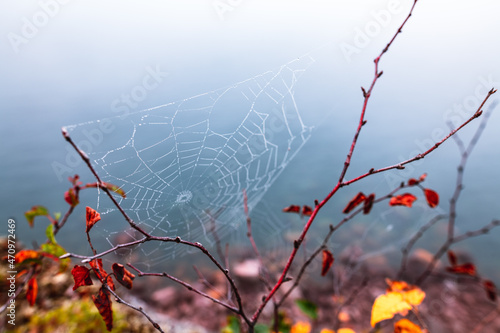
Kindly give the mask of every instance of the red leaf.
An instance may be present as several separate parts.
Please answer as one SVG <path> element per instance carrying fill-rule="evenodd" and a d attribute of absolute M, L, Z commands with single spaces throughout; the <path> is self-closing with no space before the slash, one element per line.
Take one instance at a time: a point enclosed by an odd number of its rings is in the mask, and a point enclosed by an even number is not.
<path fill-rule="evenodd" d="M 94 272 L 98 278 L 101 282 L 107 284 L 110 288 L 110 289 L 114 291 L 115 287 L 112 278 L 106 272 L 103 267 L 102 263 L 102 259 L 95 259 L 89 262 L 89 263 Z M 105 277 L 106 279 L 108 281 L 105 281 Z"/>
<path fill-rule="evenodd" d="M 301 208 L 300 207 L 300 206 L 295 205 L 291 205 L 283 209 L 283 212 L 300 213 Z"/>
<path fill-rule="evenodd" d="M 389 204 L 391 206 L 404 206 L 411 207 L 413 203 L 417 198 L 413 195 L 409 193 L 404 193 L 406 194 L 399 195 L 391 198 Z"/>
<path fill-rule="evenodd" d="M 93 209 L 87 206 L 86 209 L 86 232 L 88 233 L 95 223 L 96 223 L 101 219 L 99 213 Z"/>
<path fill-rule="evenodd" d="M 311 216 L 313 212 L 313 210 L 310 206 L 304 205 L 302 208 L 302 215 L 307 216 Z"/>
<path fill-rule="evenodd" d="M 414 186 L 418 184 L 419 184 L 419 180 L 413 179 L 415 178 L 410 178 L 408 181 L 408 186 Z"/>
<path fill-rule="evenodd" d="M 15 256 L 15 260 L 16 264 L 20 264 L 26 260 L 33 259 L 39 259 L 41 256 L 37 251 L 28 249 L 26 250 L 22 250 L 18 252 Z"/>
<path fill-rule="evenodd" d="M 470 263 L 464 263 L 466 264 L 456 265 L 451 267 L 447 267 L 446 270 L 449 272 L 457 274 L 462 274 L 466 275 L 475 276 L 476 274 L 476 269 L 474 264 Z"/>
<path fill-rule="evenodd" d="M 78 205 L 79 203 L 79 199 L 78 195 L 74 189 L 72 188 L 69 189 L 69 190 L 65 192 L 64 197 L 65 201 L 71 206 L 74 207 Z"/>
<path fill-rule="evenodd" d="M 77 174 L 76 173 L 74 177 L 68 177 L 68 180 L 74 185 L 72 186 L 77 186 L 81 185 L 81 182 L 79 180 L 79 175 Z"/>
<path fill-rule="evenodd" d="M 454 252 L 450 250 L 449 250 L 447 254 L 448 254 L 448 259 L 451 265 L 452 266 L 456 266 L 457 264 L 457 258 Z"/>
<path fill-rule="evenodd" d="M 35 277 L 33 277 L 29 280 L 28 285 L 28 287 L 26 295 L 26 297 L 30 305 L 33 306 L 35 302 L 37 297 L 38 287 L 37 281 Z"/>
<path fill-rule="evenodd" d="M 78 287 L 83 286 L 92 285 L 93 283 L 90 277 L 90 270 L 84 266 L 75 265 L 71 272 L 73 276 L 75 283 L 74 287 L 73 285 L 73 290 L 76 290 Z"/>
<path fill-rule="evenodd" d="M 424 193 L 426 197 L 427 202 L 430 207 L 433 208 L 437 206 L 439 202 L 439 195 L 434 191 L 430 189 L 424 189 Z"/>
<path fill-rule="evenodd" d="M 497 298 L 497 292 L 495 284 L 491 281 L 489 280 L 485 280 L 483 284 L 484 287 L 486 291 L 488 297 L 491 301 L 495 302 Z"/>
<path fill-rule="evenodd" d="M 130 272 L 127 269 L 126 270 L 122 264 L 115 263 L 112 265 L 112 269 L 118 282 L 127 288 L 130 289 L 132 288 L 132 281 L 135 277 L 135 275 Z"/>
<path fill-rule="evenodd" d="M 344 214 L 348 214 L 353 209 L 360 204 L 366 199 L 365 195 L 361 192 L 360 192 L 354 197 L 353 197 L 344 209 L 343 212 Z"/>
<path fill-rule="evenodd" d="M 331 252 L 327 250 L 323 250 L 322 255 L 322 265 L 321 276 L 325 276 L 332 265 L 334 261 L 334 258 Z"/>
<path fill-rule="evenodd" d="M 369 214 L 369 211 L 370 213 L 372 206 L 373 208 L 373 203 L 375 198 L 375 194 L 372 193 L 366 198 L 364 202 L 363 213 L 365 214 Z"/>
<path fill-rule="evenodd" d="M 92 296 L 93 301 L 105 323 L 108 331 L 111 331 L 113 327 L 113 320 L 112 313 L 111 302 L 109 298 L 109 292 L 103 287 L 101 287 L 97 296 L 93 295 Z"/>

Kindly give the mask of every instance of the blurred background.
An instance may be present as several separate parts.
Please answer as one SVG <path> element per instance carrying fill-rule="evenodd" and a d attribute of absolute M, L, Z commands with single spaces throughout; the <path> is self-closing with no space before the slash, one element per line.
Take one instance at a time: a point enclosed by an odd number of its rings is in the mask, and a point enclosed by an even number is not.
<path fill-rule="evenodd" d="M 70 187 L 66 177 L 79 173 L 85 183 L 94 181 L 83 163 L 68 165 L 69 146 L 61 135 L 61 127 L 135 112 L 214 91 L 277 69 L 295 59 L 306 57 L 313 60 L 297 81 L 294 93 L 296 104 L 305 125 L 313 127 L 310 138 L 266 193 L 254 211 L 265 217 L 253 219 L 255 228 L 271 225 L 278 234 L 300 230 L 301 220 L 280 212 L 290 204 L 313 204 L 314 199 L 322 199 L 337 181 L 358 121 L 363 100 L 360 87 L 368 87 L 373 77 L 373 61 L 406 17 L 413 2 L 406 0 L 303 1 L 219 0 L 163 1 L 84 1 L 45 0 L 20 2 L 0 0 L 0 82 L 1 220 L 16 219 L 18 239 L 26 245 L 43 242 L 46 220 L 36 218 L 33 230 L 28 227 L 23 213 L 34 205 L 44 205 L 52 212 L 64 212 L 68 209 L 62 194 Z M 367 124 L 363 129 L 347 177 L 352 178 L 370 169 L 394 164 L 428 148 L 449 131 L 447 122 L 460 123 L 473 114 L 489 89 L 500 87 L 500 47 L 498 40 L 500 3 L 494 1 L 436 0 L 418 2 L 412 17 L 380 64 L 384 74 L 377 83 L 368 107 Z M 404 170 L 374 176 L 342 190 L 321 213 L 311 236 L 310 245 L 320 243 L 327 224 L 340 221 L 342 208 L 358 192 L 385 194 L 409 178 L 428 173 L 425 185 L 441 195 L 440 206 L 430 212 L 420 192 L 417 209 L 378 207 L 367 217 L 360 218 L 331 241 L 332 250 L 340 252 L 349 244 L 359 244 L 367 255 L 381 250 L 397 252 L 402 243 L 435 214 L 446 213 L 455 186 L 456 170 L 460 157 L 456 144 L 451 140 L 429 156 Z M 459 232 L 478 228 L 500 217 L 497 194 L 500 177 L 499 135 L 500 117 L 496 109 L 468 164 L 464 180 L 465 188 L 459 203 L 457 228 Z M 469 252 L 478 266 L 479 272 L 499 282 L 500 268 L 495 257 L 500 247 L 500 229 L 457 245 L 457 249 Z M 84 206 L 96 204 L 96 192 L 89 190 L 82 192 L 82 202 L 57 239 L 70 252 L 89 252 L 83 235 Z M 428 240 L 417 245 L 433 251 L 444 238 L 446 229 L 444 224 L 430 230 Z M 459 134 L 463 141 L 469 141 L 480 122 L 476 121 Z M 257 241 L 263 246 L 278 242 L 263 231 Z M 291 246 L 286 234 L 276 247 Z M 156 78 L 155 84 L 143 85 L 147 76 Z M 142 96 L 132 97 L 137 87 L 144 87 Z"/>

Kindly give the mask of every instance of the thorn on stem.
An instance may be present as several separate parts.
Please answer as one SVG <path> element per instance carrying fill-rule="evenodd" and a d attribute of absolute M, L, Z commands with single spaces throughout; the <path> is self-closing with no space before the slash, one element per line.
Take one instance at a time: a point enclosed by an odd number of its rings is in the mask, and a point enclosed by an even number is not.
<path fill-rule="evenodd" d="M 362 122 L 362 126 L 364 126 L 367 122 L 367 120 L 365 120 Z"/>
<path fill-rule="evenodd" d="M 377 74 L 377 78 L 380 78 L 382 76 L 383 72 L 382 70 L 381 72 Z"/>
<path fill-rule="evenodd" d="M 365 91 L 364 87 L 361 87 L 361 89 L 363 93 L 363 97 L 366 98 L 367 96 L 366 89 Z"/>
<path fill-rule="evenodd" d="M 316 199 L 314 200 L 315 206 L 318 206 L 319 205 L 319 201 Z"/>
<path fill-rule="evenodd" d="M 402 165 L 400 164 L 395 168 L 401 170 L 406 168 Z"/>
<path fill-rule="evenodd" d="M 299 240 L 294 240 L 293 245 L 294 243 L 294 248 L 297 249 L 299 248 L 300 244 Z"/>

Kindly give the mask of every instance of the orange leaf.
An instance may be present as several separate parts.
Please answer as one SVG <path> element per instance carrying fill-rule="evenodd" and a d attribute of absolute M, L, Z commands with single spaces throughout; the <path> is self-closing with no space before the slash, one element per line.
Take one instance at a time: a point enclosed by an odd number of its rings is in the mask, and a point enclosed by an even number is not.
<path fill-rule="evenodd" d="M 110 288 L 110 289 L 114 291 L 115 287 L 112 278 L 106 272 L 103 267 L 102 263 L 102 259 L 95 259 L 89 262 L 89 263 L 97 277 L 102 283 L 106 283 Z M 105 280 L 106 277 L 106 282 Z"/>
<path fill-rule="evenodd" d="M 113 320 L 112 313 L 111 302 L 109 298 L 109 292 L 102 287 L 101 287 L 97 296 L 93 295 L 92 296 L 93 301 L 105 323 L 108 331 L 111 331 L 113 327 Z"/>
<path fill-rule="evenodd" d="M 359 192 L 356 196 L 352 198 L 344 209 L 342 213 L 347 214 L 364 201 L 365 201 L 366 197 L 365 196 L 362 192 Z"/>
<path fill-rule="evenodd" d="M 112 265 L 112 269 L 118 282 L 127 288 L 130 289 L 132 288 L 132 281 L 135 277 L 135 275 L 130 272 L 126 269 L 124 267 L 122 264 L 115 263 Z"/>
<path fill-rule="evenodd" d="M 447 254 L 448 254 L 448 259 L 450 263 L 452 266 L 456 266 L 457 264 L 457 258 L 454 252 L 450 250 L 449 250 Z"/>
<path fill-rule="evenodd" d="M 389 204 L 391 206 L 404 206 L 411 207 L 413 203 L 413 202 L 418 199 L 413 195 L 409 193 L 404 193 L 406 194 L 399 195 L 391 198 Z"/>
<path fill-rule="evenodd" d="M 427 174 L 425 173 L 423 174 L 419 177 L 419 182 L 421 182 L 425 180 L 427 176 Z"/>
<path fill-rule="evenodd" d="M 75 283 L 74 287 L 73 285 L 73 290 L 76 290 L 79 286 L 83 286 L 92 285 L 93 283 L 90 277 L 90 270 L 84 266 L 75 265 L 71 272 L 73 276 Z"/>
<path fill-rule="evenodd" d="M 400 320 L 394 324 L 394 333 L 422 333 L 422 331 L 420 327 L 409 320 L 405 318 Z"/>
<path fill-rule="evenodd" d="M 424 192 L 428 205 L 432 208 L 436 207 L 439 203 L 439 194 L 434 191 L 430 189 L 424 189 Z"/>
<path fill-rule="evenodd" d="M 370 213 L 372 206 L 373 208 L 373 203 L 375 198 L 375 194 L 372 193 L 366 198 L 364 202 L 363 213 L 365 214 L 369 214 L 369 211 Z"/>
<path fill-rule="evenodd" d="M 497 298 L 497 293 L 495 284 L 491 281 L 489 280 L 485 280 L 483 284 L 484 287 L 486 291 L 488 297 L 491 301 L 495 302 Z"/>
<path fill-rule="evenodd" d="M 28 287 L 26 295 L 26 297 L 30 305 L 33 306 L 35 302 L 37 297 L 38 287 L 37 281 L 35 277 L 33 277 L 29 280 L 28 285 Z"/>
<path fill-rule="evenodd" d="M 470 263 L 466 263 L 464 264 L 451 266 L 446 268 L 447 271 L 452 273 L 459 274 L 474 276 L 476 275 L 476 269 L 474 264 Z"/>
<path fill-rule="evenodd" d="M 327 250 L 323 250 L 322 255 L 322 265 L 321 276 L 325 276 L 332 265 L 334 261 L 334 258 L 331 252 Z"/>
<path fill-rule="evenodd" d="M 26 260 L 33 259 L 38 259 L 41 257 L 39 253 L 37 251 L 28 249 L 26 250 L 22 250 L 18 252 L 15 256 L 15 262 L 18 264 L 20 264 Z"/>
<path fill-rule="evenodd" d="M 99 213 L 93 209 L 87 206 L 86 209 L 86 232 L 88 233 L 95 223 L 96 223 L 101 219 Z"/>
<path fill-rule="evenodd" d="M 313 210 L 310 206 L 304 205 L 302 208 L 302 215 L 307 216 L 311 216 L 313 212 Z"/>
<path fill-rule="evenodd" d="M 285 208 L 283 208 L 283 212 L 300 213 L 301 208 L 300 207 L 300 206 L 295 205 L 291 205 Z"/>

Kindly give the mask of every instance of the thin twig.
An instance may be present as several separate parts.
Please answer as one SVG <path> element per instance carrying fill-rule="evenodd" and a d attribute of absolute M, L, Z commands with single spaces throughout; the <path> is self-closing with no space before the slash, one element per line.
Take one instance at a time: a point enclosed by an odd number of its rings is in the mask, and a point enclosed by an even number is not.
<path fill-rule="evenodd" d="M 406 270 L 406 268 L 409 252 L 414 245 L 423 235 L 426 231 L 436 223 L 446 217 L 443 215 L 438 215 L 434 217 L 418 230 L 416 234 L 411 238 L 405 247 L 401 249 L 402 253 L 401 266 L 397 276 L 397 280 L 401 279 L 403 274 Z"/>
<path fill-rule="evenodd" d="M 147 273 L 143 272 L 134 266 L 130 263 L 127 263 L 127 265 L 137 272 L 139 276 L 162 276 L 167 278 L 183 286 L 189 290 L 197 294 L 209 299 L 214 302 L 241 316 L 241 309 L 232 306 L 209 295 L 199 290 L 188 283 L 181 280 L 165 272 L 161 273 Z"/>
<path fill-rule="evenodd" d="M 158 323 L 157 323 L 144 311 L 142 307 L 137 307 L 125 301 L 116 294 L 107 284 L 103 283 L 103 287 L 114 296 L 116 301 L 119 303 L 123 304 L 141 313 L 150 321 L 154 328 L 163 333 L 165 332 L 161 329 L 161 328 Z"/>

